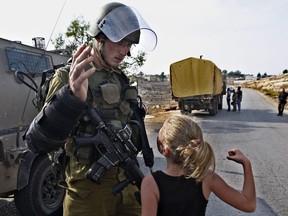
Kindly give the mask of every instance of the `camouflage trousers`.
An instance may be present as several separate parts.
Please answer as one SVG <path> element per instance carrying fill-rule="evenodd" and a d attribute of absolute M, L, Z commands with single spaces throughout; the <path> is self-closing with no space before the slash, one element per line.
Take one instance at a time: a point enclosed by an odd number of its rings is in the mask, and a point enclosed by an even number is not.
<path fill-rule="evenodd" d="M 120 175 L 115 172 L 118 172 L 116 168 L 112 168 L 112 170 L 108 171 L 105 175 L 101 182 L 101 184 L 97 184 L 87 179 L 79 180 L 67 185 L 66 189 L 66 194 L 63 205 L 64 212 L 64 216 L 130 216 L 141 216 L 141 206 L 135 198 L 134 193 L 138 190 L 136 186 L 130 184 L 119 193 L 114 196 L 111 191 L 118 181 L 115 177 Z"/>

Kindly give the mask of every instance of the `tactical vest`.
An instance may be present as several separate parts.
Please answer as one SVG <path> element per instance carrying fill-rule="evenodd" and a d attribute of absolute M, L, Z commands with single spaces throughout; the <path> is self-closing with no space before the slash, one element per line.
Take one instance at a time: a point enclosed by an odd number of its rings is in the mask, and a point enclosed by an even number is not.
<path fill-rule="evenodd" d="M 91 100 L 91 94 L 93 98 L 93 108 L 96 108 L 101 115 L 102 113 L 102 118 L 107 121 L 111 122 L 115 127 L 119 129 L 124 127 L 128 123 L 130 118 L 132 115 L 132 111 L 130 105 L 131 100 L 137 100 L 137 89 L 134 87 L 130 87 L 128 78 L 121 71 L 117 71 L 97 70 L 89 79 L 89 86 L 90 94 L 88 94 L 88 100 Z"/>
<path fill-rule="evenodd" d="M 123 72 L 119 70 L 111 70 L 102 69 L 96 70 L 93 75 L 89 77 L 89 88 L 87 100 L 97 111 L 106 123 L 111 123 L 118 130 L 122 128 L 130 122 L 133 112 L 130 106 L 130 102 L 137 99 L 138 92 L 136 88 L 129 85 L 129 80 Z M 48 103 L 58 90 L 63 86 L 69 82 L 69 72 L 66 67 L 57 70 L 51 82 L 47 96 L 46 101 Z M 73 135 L 77 135 L 94 134 L 97 129 L 89 120 L 87 115 L 82 117 L 78 126 L 75 130 Z M 77 148 L 77 156 L 80 162 L 89 163 L 89 158 L 92 153 L 90 148 Z M 139 128 L 137 128 L 137 124 L 131 125 L 133 130 L 132 140 L 139 150 L 141 143 L 139 136 Z M 75 153 L 75 144 L 72 139 L 67 143 L 66 148 L 67 154 L 71 156 Z"/>

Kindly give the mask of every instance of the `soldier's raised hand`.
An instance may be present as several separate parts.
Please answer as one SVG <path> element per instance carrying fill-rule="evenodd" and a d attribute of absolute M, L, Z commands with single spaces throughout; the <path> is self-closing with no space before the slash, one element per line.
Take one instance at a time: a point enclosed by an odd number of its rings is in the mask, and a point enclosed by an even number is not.
<path fill-rule="evenodd" d="M 91 47 L 89 47 L 85 44 L 83 44 L 78 49 L 73 57 L 69 75 L 69 84 L 71 89 L 74 96 L 83 101 L 85 101 L 87 97 L 88 85 L 88 77 L 89 77 L 95 72 L 95 68 L 94 67 L 86 71 L 85 70 L 86 66 L 92 62 L 94 57 L 90 55 L 91 49 Z"/>

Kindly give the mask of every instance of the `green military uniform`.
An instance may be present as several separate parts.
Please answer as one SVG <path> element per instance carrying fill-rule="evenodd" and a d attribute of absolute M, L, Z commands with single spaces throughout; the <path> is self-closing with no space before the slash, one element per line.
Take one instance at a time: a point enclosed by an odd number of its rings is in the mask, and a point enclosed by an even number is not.
<path fill-rule="evenodd" d="M 89 216 L 118 216 L 122 215 L 129 216 L 136 216 L 141 214 L 141 206 L 134 197 L 134 193 L 138 190 L 136 186 L 130 184 L 120 193 L 114 196 L 111 191 L 114 186 L 120 181 L 126 179 L 122 169 L 118 167 L 112 167 L 104 176 L 101 180 L 101 184 L 97 184 L 90 180 L 85 178 L 85 174 L 91 166 L 91 159 L 92 145 L 81 148 L 77 150 L 77 158 L 75 155 L 75 144 L 72 138 L 68 141 L 65 146 L 67 154 L 69 158 L 65 171 L 66 177 L 66 181 L 59 184 L 67 189 L 63 207 L 64 209 L 64 215 L 74 216 L 78 215 Z M 132 111 L 129 104 L 129 100 L 134 100 L 137 96 L 137 91 L 129 87 L 128 80 L 124 74 L 118 70 L 106 70 L 102 69 L 96 71 L 89 79 L 89 91 L 87 100 L 91 102 L 96 109 L 102 111 L 109 111 L 110 115 L 103 115 L 103 120 L 111 122 L 117 129 L 123 128 L 126 124 L 130 122 Z M 46 101 L 49 102 L 53 96 L 63 85 L 67 84 L 69 78 L 67 69 L 58 69 L 51 81 Z M 78 132 L 89 134 L 93 134 L 94 126 L 90 124 L 79 125 Z M 134 138 L 133 142 L 137 142 Z"/>

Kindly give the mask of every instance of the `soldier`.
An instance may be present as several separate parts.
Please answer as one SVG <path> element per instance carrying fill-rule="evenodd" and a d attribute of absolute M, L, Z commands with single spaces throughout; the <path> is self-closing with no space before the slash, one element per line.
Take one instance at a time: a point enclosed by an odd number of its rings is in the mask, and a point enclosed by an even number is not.
<path fill-rule="evenodd" d="M 243 94 L 241 88 L 241 86 L 238 86 L 237 91 L 236 102 L 238 109 L 239 113 L 241 110 L 241 106 Z"/>
<path fill-rule="evenodd" d="M 283 116 L 283 112 L 286 104 L 286 100 L 288 95 L 288 93 L 285 92 L 285 88 L 284 87 L 280 93 L 279 92 L 278 98 L 279 102 L 278 100 L 278 112 L 277 116 Z"/>
<path fill-rule="evenodd" d="M 124 215 L 137 216 L 141 214 L 141 208 L 134 195 L 138 190 L 134 185 L 130 184 L 114 196 L 111 191 L 116 184 L 125 179 L 122 168 L 118 166 L 113 166 L 105 173 L 99 185 L 85 177 L 91 167 L 91 163 L 99 158 L 102 153 L 100 149 L 96 149 L 91 145 L 78 146 L 73 137 L 81 135 L 88 136 L 95 133 L 96 128 L 91 121 L 86 113 L 89 108 L 96 109 L 107 124 L 111 124 L 118 131 L 128 124 L 133 128 L 132 140 L 140 152 L 142 145 L 138 134 L 140 130 L 133 116 L 131 101 L 137 101 L 137 89 L 130 86 L 129 81 L 125 74 L 119 69 L 119 65 L 130 52 L 131 47 L 141 42 L 145 47 L 150 46 L 152 51 L 157 45 L 157 37 L 155 33 L 147 24 L 135 9 L 120 3 L 113 2 L 105 5 L 102 9 L 96 21 L 92 24 L 89 32 L 93 38 L 91 45 L 82 45 L 74 55 L 67 74 L 67 67 L 57 70 L 51 81 L 46 103 L 43 110 L 33 121 L 25 136 L 26 142 L 30 149 L 35 152 L 48 151 L 44 148 L 53 149 L 65 143 L 65 151 L 68 158 L 65 171 L 66 179 L 60 184 L 67 189 L 63 205 L 64 215 L 69 216 L 79 215 L 92 216 Z M 143 41 L 143 35 L 151 37 Z"/>
<path fill-rule="evenodd" d="M 236 107 L 237 95 L 237 91 L 236 93 L 235 89 L 233 89 L 231 90 L 232 94 L 232 100 L 231 104 L 233 108 L 232 111 L 235 112 L 236 111 Z"/>
<path fill-rule="evenodd" d="M 226 110 L 229 111 L 231 110 L 231 103 L 230 105 L 231 101 L 231 92 L 230 88 L 227 88 L 227 93 L 226 97 L 228 109 Z"/>

